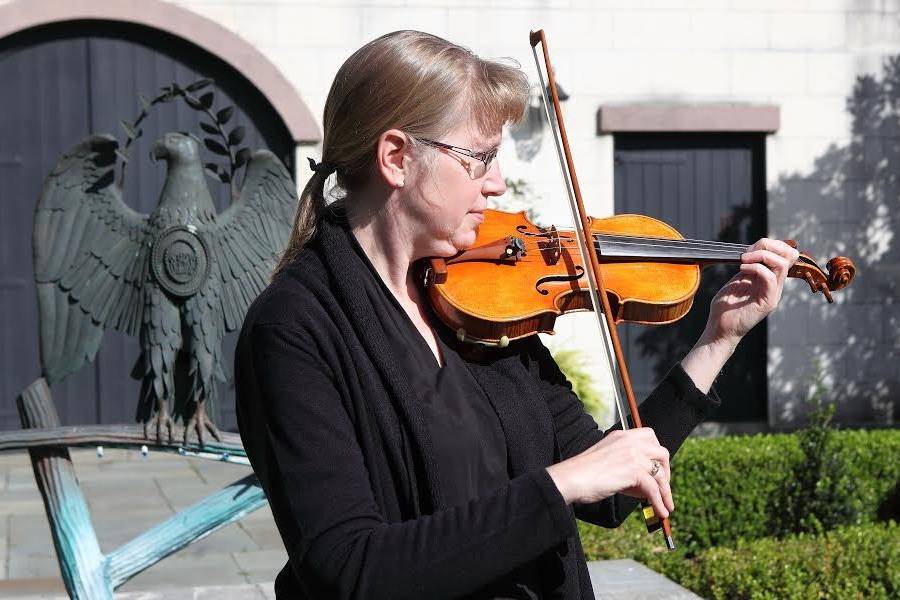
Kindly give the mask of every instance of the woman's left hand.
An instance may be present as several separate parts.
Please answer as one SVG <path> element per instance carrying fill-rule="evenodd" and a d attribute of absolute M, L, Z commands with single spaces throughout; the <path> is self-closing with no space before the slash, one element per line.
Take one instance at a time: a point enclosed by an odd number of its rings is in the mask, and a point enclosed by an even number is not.
<path fill-rule="evenodd" d="M 744 335 L 776 308 L 781 297 L 783 286 L 789 270 L 799 256 L 799 252 L 781 241 L 763 238 L 751 246 L 748 252 L 743 254 L 740 272 L 723 286 L 712 301 L 706 328 L 697 343 L 680 363 L 702 393 L 708 393 L 713 381 Z"/>
<path fill-rule="evenodd" d="M 736 345 L 744 335 L 777 307 L 789 269 L 798 258 L 799 252 L 782 241 L 764 238 L 751 246 L 748 252 L 743 254 L 739 273 L 724 285 L 713 299 L 704 337 L 713 340 L 721 340 Z"/>

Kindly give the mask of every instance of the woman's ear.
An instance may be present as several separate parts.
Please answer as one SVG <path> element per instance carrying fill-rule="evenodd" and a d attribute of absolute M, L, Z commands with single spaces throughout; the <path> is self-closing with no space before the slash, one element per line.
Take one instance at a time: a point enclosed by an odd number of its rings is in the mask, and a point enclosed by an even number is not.
<path fill-rule="evenodd" d="M 411 150 L 411 142 L 407 134 L 397 129 L 391 129 L 379 135 L 376 153 L 376 168 L 383 182 L 390 187 L 395 188 L 403 187 L 407 173 L 407 163 L 405 159 Z"/>

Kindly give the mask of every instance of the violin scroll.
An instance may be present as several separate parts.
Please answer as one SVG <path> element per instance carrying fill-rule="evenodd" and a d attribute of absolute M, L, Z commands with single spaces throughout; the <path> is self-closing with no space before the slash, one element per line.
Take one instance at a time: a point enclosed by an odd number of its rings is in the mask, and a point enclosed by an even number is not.
<path fill-rule="evenodd" d="M 788 276 L 802 279 L 806 281 L 810 287 L 812 293 L 822 292 L 828 302 L 833 303 L 831 292 L 841 289 L 850 284 L 856 274 L 856 267 L 850 258 L 840 256 L 833 258 L 826 264 L 827 273 L 820 268 L 810 253 L 801 253 L 797 261 L 789 270 Z M 796 246 L 791 244 L 791 240 L 785 240 L 789 245 Z"/>
<path fill-rule="evenodd" d="M 850 284 L 854 277 L 856 272 L 856 268 L 852 260 L 846 257 L 839 256 L 831 259 L 826 265 L 829 275 L 829 286 L 831 290 L 836 290 L 841 289 Z"/>

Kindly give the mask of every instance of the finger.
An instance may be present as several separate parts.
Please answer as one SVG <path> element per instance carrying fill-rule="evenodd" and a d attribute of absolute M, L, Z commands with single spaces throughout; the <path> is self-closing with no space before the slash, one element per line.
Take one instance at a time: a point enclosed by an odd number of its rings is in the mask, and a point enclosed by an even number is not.
<path fill-rule="evenodd" d="M 670 477 L 670 453 L 665 447 L 661 445 L 653 429 L 649 427 L 640 428 L 646 431 L 645 435 L 648 439 L 647 453 L 650 459 L 659 461 L 661 465 L 661 470 L 664 470 L 667 478 Z"/>
<path fill-rule="evenodd" d="M 791 264 L 795 262 L 799 256 L 799 251 L 781 240 L 766 238 L 762 238 L 749 248 L 749 251 L 764 249 L 775 253 L 783 257 Z"/>
<path fill-rule="evenodd" d="M 660 519 L 668 517 L 669 511 L 664 503 L 659 483 L 656 479 L 650 476 L 649 473 L 645 473 L 641 478 L 639 487 L 645 495 L 646 500 L 652 505 L 656 514 Z"/>
<path fill-rule="evenodd" d="M 764 237 L 758 240 L 753 244 L 749 247 L 747 251 L 750 252 L 760 249 L 765 249 L 766 245 L 773 241 L 769 238 Z"/>
<path fill-rule="evenodd" d="M 780 279 L 785 279 L 792 263 L 788 259 L 781 255 L 769 250 L 760 249 L 743 254 L 741 258 L 743 264 L 752 263 L 760 263 L 765 265 L 775 272 Z"/>
<path fill-rule="evenodd" d="M 642 426 L 642 427 L 633 429 L 642 441 L 652 443 L 658 445 L 658 440 L 656 436 L 655 431 L 650 427 Z"/>
<path fill-rule="evenodd" d="M 799 257 L 800 251 L 781 240 L 772 240 L 772 244 L 767 249 L 781 256 L 791 264 L 793 264 Z"/>
<path fill-rule="evenodd" d="M 654 449 L 654 453 L 651 455 L 653 460 L 657 460 L 661 465 L 660 473 L 664 474 L 664 475 L 667 480 L 671 478 L 670 453 L 666 448 L 661 445 Z"/>
<path fill-rule="evenodd" d="M 767 290 L 775 290 L 778 286 L 778 281 L 775 273 L 770 270 L 766 267 L 759 263 L 747 263 L 740 266 L 741 271 L 751 276 L 762 280 L 763 283 Z"/>
<path fill-rule="evenodd" d="M 674 510 L 674 501 L 670 485 L 670 478 L 667 471 L 661 468 L 655 477 L 658 482 L 662 500 L 670 513 Z"/>

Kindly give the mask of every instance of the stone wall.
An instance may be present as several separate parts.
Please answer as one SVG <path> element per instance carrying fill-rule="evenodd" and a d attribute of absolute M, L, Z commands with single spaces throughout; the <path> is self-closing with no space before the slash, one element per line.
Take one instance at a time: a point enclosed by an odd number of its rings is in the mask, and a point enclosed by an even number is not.
<path fill-rule="evenodd" d="M 572 98 L 564 105 L 572 146 L 589 212 L 601 216 L 612 212 L 612 137 L 596 135 L 596 112 L 601 104 L 646 102 L 667 103 L 739 102 L 776 104 L 781 108 L 781 130 L 768 138 L 769 233 L 772 237 L 794 238 L 821 258 L 844 253 L 853 257 L 860 268 L 859 280 L 831 306 L 805 292 L 802 282 L 789 282 L 783 309 L 769 321 L 769 426 L 788 427 L 802 415 L 818 360 L 829 396 L 839 400 L 842 420 L 883 423 L 892 420 L 898 403 L 900 312 L 895 297 L 900 274 L 897 243 L 893 239 L 898 211 L 900 68 L 885 69 L 885 62 L 900 55 L 900 1 L 776 0 L 690 1 L 484 0 L 277 2 L 183 0 L 178 3 L 219 23 L 251 41 L 283 71 L 319 119 L 336 68 L 356 47 L 382 33 L 401 28 L 422 29 L 457 41 L 488 57 L 509 56 L 519 61 L 532 80 L 536 80 L 527 34 L 531 28 L 545 28 L 560 83 Z M 551 139 L 538 131 L 505 140 L 501 160 L 505 176 L 527 181 L 541 202 L 536 211 L 545 222 L 569 223 Z M 576 345 L 597 357 L 602 352 L 599 337 L 590 334 L 589 314 L 563 319 L 551 344 Z M 608 391 L 610 379 L 605 373 L 598 384 Z M 316 148 L 300 148 L 299 153 L 316 155 Z"/>

